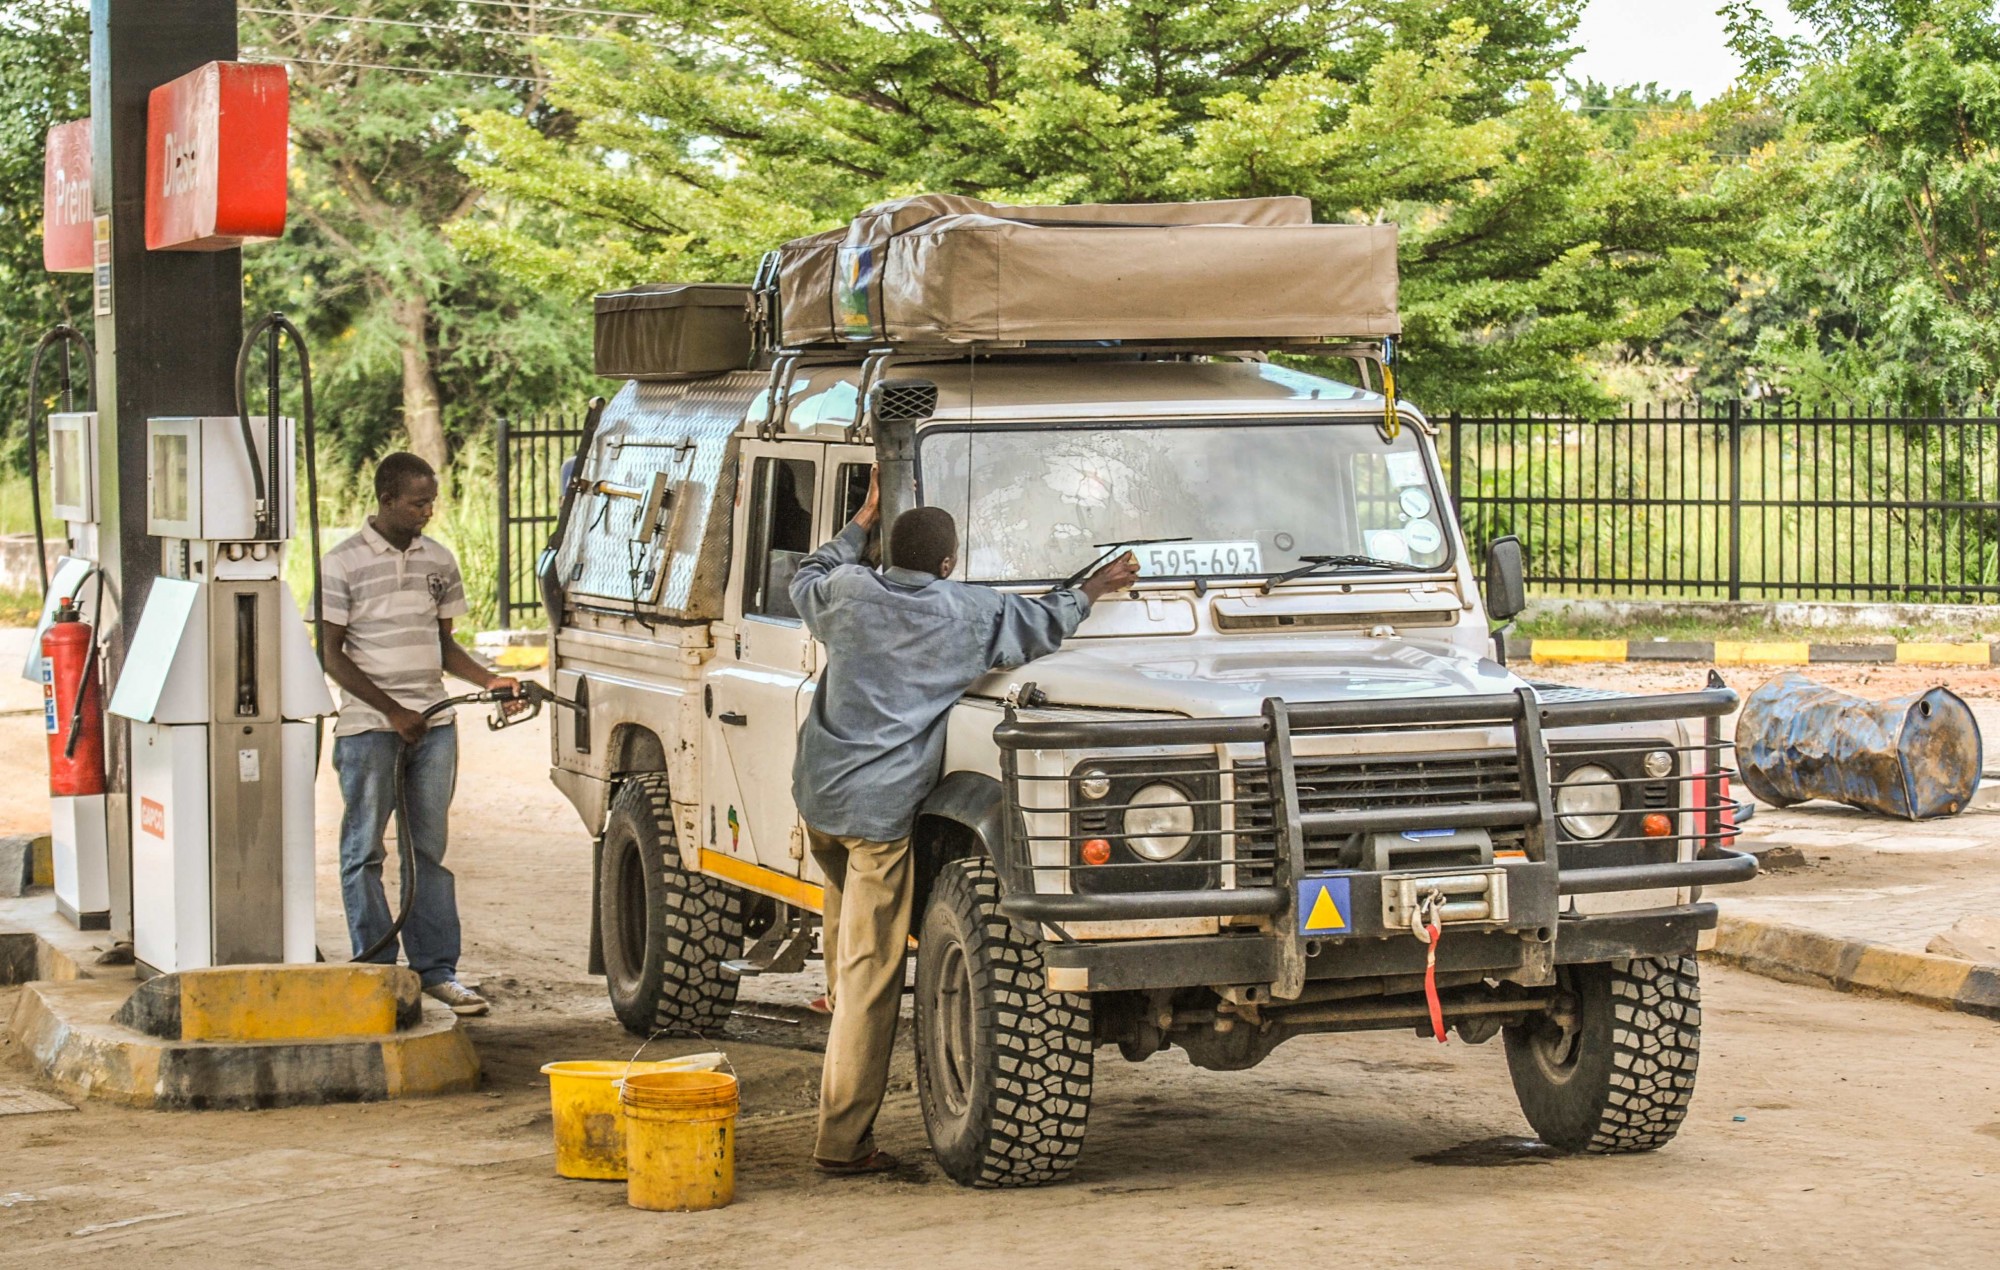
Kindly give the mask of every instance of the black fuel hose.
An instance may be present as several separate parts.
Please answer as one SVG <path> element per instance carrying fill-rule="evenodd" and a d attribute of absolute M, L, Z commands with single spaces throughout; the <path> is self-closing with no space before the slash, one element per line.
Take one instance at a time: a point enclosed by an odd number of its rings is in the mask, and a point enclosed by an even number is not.
<path fill-rule="evenodd" d="M 416 859 L 414 839 L 409 831 L 404 785 L 404 769 L 414 747 L 406 742 L 399 747 L 395 768 L 395 815 L 398 844 L 399 876 L 398 910 L 390 927 L 369 946 L 352 957 L 352 963 L 370 962 L 394 946 L 414 905 L 416 890 Z M 427 707 L 420 715 L 425 724 L 437 713 L 461 704 L 489 703 L 503 706 L 516 700 L 528 703 L 528 710 L 511 718 L 497 711 L 488 728 L 495 731 L 527 721 L 538 715 L 544 702 L 574 709 L 576 704 L 559 697 L 537 682 L 522 682 L 514 693 L 487 690 L 451 697 Z"/>
<path fill-rule="evenodd" d="M 35 446 L 35 421 L 39 403 L 39 374 L 46 351 L 59 342 L 65 347 L 61 388 L 64 411 L 71 411 L 74 405 L 72 369 L 68 354 L 71 345 L 81 346 L 90 376 L 92 402 L 96 399 L 94 351 L 87 338 L 77 329 L 67 324 L 56 324 L 44 334 L 34 349 L 29 367 L 27 405 L 25 414 L 32 515 L 40 577 L 41 599 L 46 602 L 49 583 L 44 523 L 42 515 L 38 457 Z M 46 431 L 46 415 L 42 423 Z"/>
<path fill-rule="evenodd" d="M 260 508 L 259 535 L 275 536 L 276 518 L 265 471 L 267 465 L 275 475 L 279 459 L 277 443 L 279 408 L 278 334 L 288 337 L 299 359 L 301 408 L 300 416 L 307 484 L 307 515 L 313 584 L 312 597 L 313 644 L 324 665 L 324 626 L 322 590 L 316 432 L 310 357 L 303 334 L 284 314 L 273 311 L 252 325 L 239 348 L 234 371 L 237 414 Z M 251 353 L 260 337 L 270 335 L 267 353 L 267 450 L 264 463 L 259 463 L 246 405 L 247 372 Z"/>

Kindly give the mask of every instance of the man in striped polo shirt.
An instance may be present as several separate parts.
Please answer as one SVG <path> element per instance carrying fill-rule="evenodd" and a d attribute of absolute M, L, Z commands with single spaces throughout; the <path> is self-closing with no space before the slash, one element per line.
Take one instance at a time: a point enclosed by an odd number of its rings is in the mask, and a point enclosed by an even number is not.
<path fill-rule="evenodd" d="M 327 552 L 322 565 L 325 668 L 343 691 L 332 756 L 345 804 L 340 837 L 340 882 L 354 956 L 382 940 L 393 924 L 381 882 L 384 828 L 395 809 L 397 765 L 401 763 L 407 822 L 416 860 L 414 897 L 401 934 L 402 949 L 426 992 L 462 1015 L 485 1014 L 489 1003 L 456 979 L 461 940 L 453 874 L 443 864 L 456 770 L 456 729 L 449 709 L 424 720 L 420 712 L 446 698 L 444 672 L 489 690 L 513 690 L 516 681 L 495 674 L 458 645 L 452 636 L 453 620 L 467 612 L 461 573 L 449 549 L 420 533 L 432 515 L 439 485 L 433 469 L 417 455 L 395 452 L 382 460 L 373 477 L 379 507 L 362 529 Z M 392 943 L 373 959 L 393 965 L 397 955 Z"/>

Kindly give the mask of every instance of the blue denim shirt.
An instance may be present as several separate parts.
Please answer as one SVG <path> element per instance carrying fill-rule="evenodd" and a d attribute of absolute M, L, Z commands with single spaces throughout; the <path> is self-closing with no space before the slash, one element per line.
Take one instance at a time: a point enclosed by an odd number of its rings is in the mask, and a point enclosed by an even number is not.
<path fill-rule="evenodd" d="M 789 591 L 796 610 L 829 655 L 808 715 L 800 729 L 793 779 L 793 798 L 806 824 L 824 834 L 891 842 L 910 833 L 917 807 L 939 780 L 947 714 L 971 684 L 990 670 L 1012 668 L 1056 650 L 1090 611 L 1090 599 L 1077 589 L 1060 589 L 1041 596 L 1013 595 L 895 566 L 879 572 L 859 564 L 867 533 L 853 523 L 801 563 Z"/>

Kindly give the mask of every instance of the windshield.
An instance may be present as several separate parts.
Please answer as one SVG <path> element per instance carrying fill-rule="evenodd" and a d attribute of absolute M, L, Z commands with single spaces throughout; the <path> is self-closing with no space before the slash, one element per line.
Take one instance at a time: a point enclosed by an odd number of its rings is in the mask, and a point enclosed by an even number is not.
<path fill-rule="evenodd" d="M 1108 425 L 1097 423 L 1006 430 L 938 425 L 922 432 L 919 457 L 921 502 L 951 511 L 961 529 L 961 578 L 976 582 L 1059 581 L 1099 553 L 1098 544 L 1147 539 L 1184 539 L 1135 545 L 1144 578 L 1259 576 L 1295 568 L 1311 555 L 1358 554 L 1407 564 L 1414 570 L 1439 571 L 1450 563 L 1443 502 L 1412 428 L 1385 442 L 1371 420 L 1287 422 Z"/>

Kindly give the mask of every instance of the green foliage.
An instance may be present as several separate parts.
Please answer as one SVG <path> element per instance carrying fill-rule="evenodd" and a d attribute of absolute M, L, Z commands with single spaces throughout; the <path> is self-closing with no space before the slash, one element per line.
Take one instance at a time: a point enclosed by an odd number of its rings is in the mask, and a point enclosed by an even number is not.
<path fill-rule="evenodd" d="M 1651 340 L 1692 304 L 1719 291 L 1720 269 L 1789 188 L 1783 164 L 1728 165 L 1712 155 L 1743 101 L 1628 123 L 1610 137 L 1559 102 L 1547 80 L 1564 62 L 1578 4 L 1565 0 L 1505 4 L 1492 0 L 1227 0 L 1196 6 L 1164 0 L 1105 0 L 1079 7 L 1040 0 L 873 0 L 852 6 L 827 0 L 643 0 L 658 21 L 613 49 L 544 46 L 552 104 L 571 121 L 552 137 L 501 111 L 471 115 L 483 152 L 467 169 L 523 213 L 463 227 L 457 240 L 535 284 L 576 293 L 615 282 L 746 277 L 759 253 L 783 238 L 834 225 L 873 201 L 929 189 L 1031 203 L 1307 195 L 1326 220 L 1398 220 L 1403 227 L 1406 378 L 1413 393 L 1435 408 L 1605 409 L 1587 360 L 1608 345 Z"/>
<path fill-rule="evenodd" d="M 42 267 L 42 223 L 45 137 L 50 126 L 88 114 L 88 13 L 63 0 L 12 0 L 0 16 L 0 328 L 6 343 L 0 350 L 0 435 L 10 471 L 25 463 L 26 384 L 29 352 L 46 328 L 64 321 L 90 332 L 89 278 L 80 274 L 48 274 Z M 42 409 L 55 402 L 53 375 L 44 375 Z M 20 505 L 25 520 L 25 493 Z"/>
<path fill-rule="evenodd" d="M 518 12 L 435 0 L 316 0 L 312 5 L 243 13 L 245 44 L 253 52 L 292 58 L 293 195 L 286 239 L 246 254 L 246 280 L 253 306 L 298 314 L 318 356 L 316 381 L 340 460 L 352 466 L 387 449 L 412 448 L 441 465 L 447 447 L 484 432 L 498 413 L 565 402 L 583 391 L 589 327 L 573 304 L 459 252 L 448 233 L 479 204 L 484 192 L 458 169 L 467 141 L 457 113 L 467 107 L 546 127 L 527 33 L 536 30 L 530 5 Z M 356 64 L 414 69 L 403 74 Z"/>
<path fill-rule="evenodd" d="M 1812 39 L 1778 42 L 1738 7 L 1732 16 L 1740 48 L 1781 84 L 1792 113 L 1819 147 L 1812 197 L 1788 219 L 1779 276 L 1791 309 L 1756 331 L 1751 356 L 1782 389 L 1804 397 L 1896 401 L 1921 410 L 1991 404 L 2000 383 L 2000 170 L 2000 16 L 1980 0 L 1793 0 L 1792 9 L 1813 25 Z"/>

